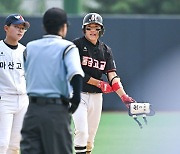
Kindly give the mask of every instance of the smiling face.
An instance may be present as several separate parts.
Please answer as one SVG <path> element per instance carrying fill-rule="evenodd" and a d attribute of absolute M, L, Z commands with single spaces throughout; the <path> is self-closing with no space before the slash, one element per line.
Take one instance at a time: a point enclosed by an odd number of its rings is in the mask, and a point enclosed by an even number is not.
<path fill-rule="evenodd" d="M 99 24 L 91 23 L 93 24 L 89 24 L 85 26 L 85 35 L 86 39 L 90 41 L 91 43 L 96 44 L 99 37 L 99 33 L 101 30 L 101 26 Z"/>

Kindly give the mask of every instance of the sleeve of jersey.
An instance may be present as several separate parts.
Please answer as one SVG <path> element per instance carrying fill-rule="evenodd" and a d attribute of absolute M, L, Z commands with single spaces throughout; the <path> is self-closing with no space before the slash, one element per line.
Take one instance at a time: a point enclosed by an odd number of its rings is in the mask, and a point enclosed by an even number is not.
<path fill-rule="evenodd" d="M 78 48 L 79 49 L 81 48 L 81 44 L 79 40 L 79 38 L 77 38 L 73 40 L 73 42 Z M 90 75 L 89 77 L 89 75 L 85 73 L 85 75 L 83 79 L 84 82 L 88 82 L 91 77 Z M 79 53 L 82 51 L 80 49 Z"/>
<path fill-rule="evenodd" d="M 112 71 L 116 71 L 116 67 L 112 52 L 111 48 L 107 47 L 107 51 L 108 57 L 107 55 L 108 58 L 106 64 L 105 73 L 112 72 Z"/>
<path fill-rule="evenodd" d="M 73 76 L 78 74 L 82 76 L 83 77 L 84 77 L 84 73 L 81 66 L 79 52 L 77 47 L 73 47 L 64 55 L 64 59 L 67 71 L 67 77 L 70 82 Z"/>

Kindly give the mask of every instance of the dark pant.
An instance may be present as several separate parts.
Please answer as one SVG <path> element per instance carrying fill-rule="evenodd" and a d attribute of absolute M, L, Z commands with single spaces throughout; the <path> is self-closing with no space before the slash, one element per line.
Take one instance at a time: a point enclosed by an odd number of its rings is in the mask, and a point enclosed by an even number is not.
<path fill-rule="evenodd" d="M 23 126 L 21 131 L 22 137 L 21 143 L 20 144 L 21 150 L 21 154 L 72 154 L 72 146 L 71 125 L 71 116 L 68 111 L 68 107 L 59 101 L 50 99 L 45 101 L 42 99 L 34 99 L 36 100 L 30 99 L 30 103 L 28 109 L 28 110 L 25 116 Z"/>

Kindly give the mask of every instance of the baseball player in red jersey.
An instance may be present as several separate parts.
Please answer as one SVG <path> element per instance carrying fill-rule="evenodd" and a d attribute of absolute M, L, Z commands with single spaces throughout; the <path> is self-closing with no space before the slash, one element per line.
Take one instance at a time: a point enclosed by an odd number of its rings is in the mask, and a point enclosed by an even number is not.
<path fill-rule="evenodd" d="M 85 71 L 85 76 L 83 80 L 83 87 L 81 95 L 81 103 L 76 111 L 73 115 L 73 119 L 75 127 L 74 145 L 76 154 L 90 154 L 94 146 L 94 141 L 100 120 L 102 108 L 102 93 L 116 92 L 123 102 L 128 106 L 128 104 L 134 102 L 135 100 L 127 95 L 122 85 L 119 77 L 116 73 L 116 68 L 111 49 L 105 44 L 98 39 L 104 34 L 104 30 L 103 19 L 99 14 L 95 13 L 89 13 L 84 17 L 83 22 L 82 29 L 84 33 L 84 36 L 73 41 L 78 48 L 80 53 L 81 63 L 84 73 Z M 109 82 L 104 82 L 101 78 L 104 73 L 106 75 Z"/>
<path fill-rule="evenodd" d="M 27 94 L 26 93 L 26 86 L 24 70 L 23 56 L 23 52 L 26 47 L 19 43 L 19 41 L 24 35 L 26 31 L 30 26 L 29 22 L 25 21 L 21 15 L 17 14 L 12 14 L 7 17 L 5 21 L 4 29 L 6 33 L 5 39 L 0 41 L 0 154 L 19 154 L 20 142 L 21 137 L 20 132 L 22 126 L 22 122 L 29 103 Z"/>

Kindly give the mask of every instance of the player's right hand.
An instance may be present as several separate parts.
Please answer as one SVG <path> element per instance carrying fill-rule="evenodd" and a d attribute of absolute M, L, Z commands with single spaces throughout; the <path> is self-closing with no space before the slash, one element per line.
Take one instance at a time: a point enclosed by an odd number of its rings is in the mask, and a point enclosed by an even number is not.
<path fill-rule="evenodd" d="M 102 81 L 100 81 L 97 87 L 101 89 L 103 93 L 109 93 L 113 92 L 113 90 L 111 86 L 110 87 L 109 83 Z"/>

